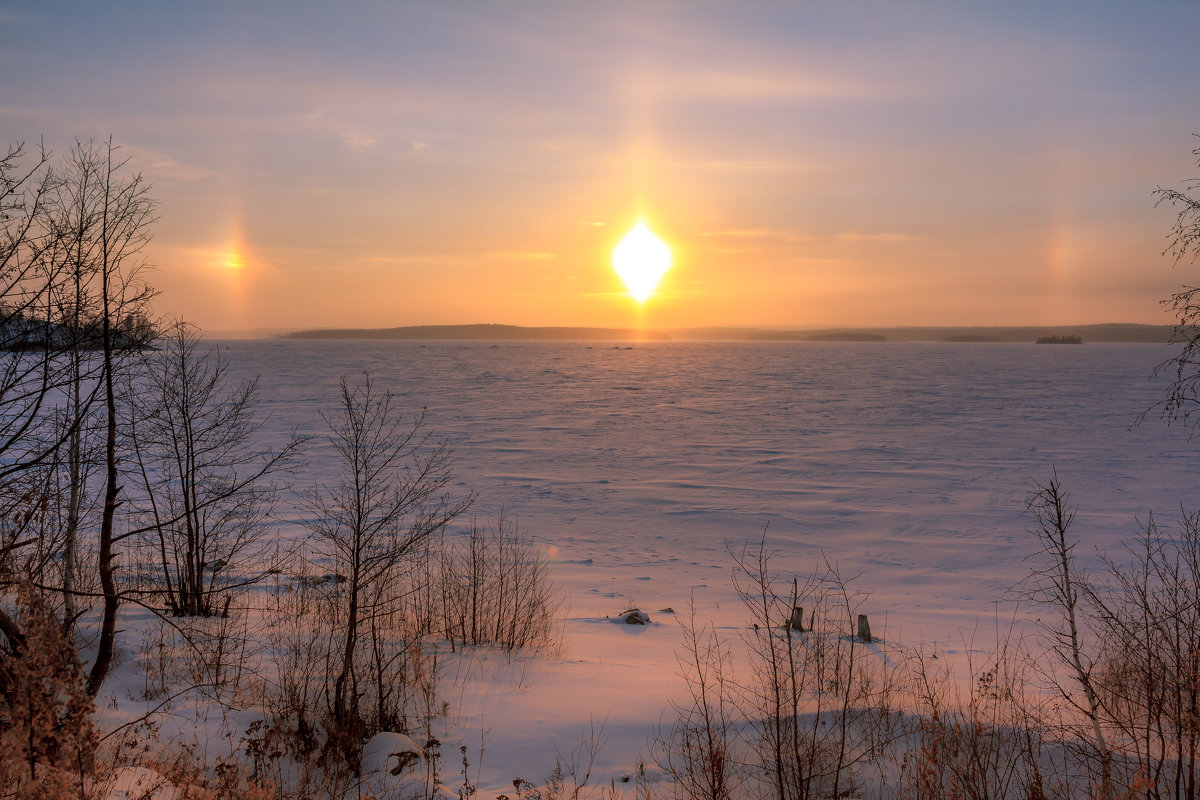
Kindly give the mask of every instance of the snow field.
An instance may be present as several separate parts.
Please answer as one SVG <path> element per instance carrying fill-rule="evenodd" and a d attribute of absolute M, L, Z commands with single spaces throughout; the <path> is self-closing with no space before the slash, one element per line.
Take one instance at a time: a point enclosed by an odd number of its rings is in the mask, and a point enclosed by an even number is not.
<path fill-rule="evenodd" d="M 1065 348 L 1008 344 L 649 343 L 627 350 L 594 343 L 321 342 L 222 342 L 237 372 L 262 375 L 263 406 L 274 415 L 267 435 L 297 429 L 321 436 L 320 410 L 332 407 L 338 377 L 368 371 L 408 409 L 428 408 L 430 428 L 455 448 L 459 492 L 478 492 L 474 512 L 483 523 L 505 510 L 542 546 L 564 595 L 562 653 L 537 657 L 480 650 L 449 657 L 443 663 L 442 773 L 451 787 L 463 743 L 482 798 L 511 790 L 514 777 L 540 782 L 556 761 L 584 760 L 593 741 L 592 786 L 613 780 L 632 797 L 631 777 L 653 731 L 684 690 L 675 655 L 681 641 L 676 619 L 695 600 L 698 618 L 735 643 L 747 620 L 730 582 L 733 551 L 766 537 L 776 575 L 805 577 L 829 561 L 854 582 L 877 637 L 961 664 L 984 653 L 1015 615 L 1011 589 L 1029 570 L 1026 501 L 1033 484 L 1056 470 L 1079 507 L 1076 527 L 1087 549 L 1113 550 L 1152 509 L 1166 525 L 1200 478 L 1200 462 L 1182 432 L 1153 419 L 1131 428 L 1136 416 L 1162 396 L 1164 383 L 1147 377 L 1170 350 L 1148 345 L 1088 345 Z M 101 693 L 101 729 L 111 728 L 141 713 L 145 677 L 133 669 L 147 613 L 125 609 L 122 665 Z M 205 742 L 211 753 L 237 746 L 235 730 L 254 721 L 254 710 L 224 716 L 200 700 L 173 705 L 159 735 Z M 299 490 L 333 469 L 330 448 L 317 439 L 295 484 Z M 620 625 L 612 619 L 632 606 L 650 614 L 647 626 Z M 294 514 L 278 524 L 278 536 L 289 541 L 304 536 Z"/>

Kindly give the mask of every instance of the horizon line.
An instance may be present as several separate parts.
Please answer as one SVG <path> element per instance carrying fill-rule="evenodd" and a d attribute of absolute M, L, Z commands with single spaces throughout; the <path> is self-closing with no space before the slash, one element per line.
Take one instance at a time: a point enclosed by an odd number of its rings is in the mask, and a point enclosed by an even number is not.
<path fill-rule="evenodd" d="M 1176 326 L 1172 324 L 1108 322 L 1104 323 L 1027 325 L 911 325 L 763 326 L 729 325 L 649 328 L 543 325 L 534 326 L 493 323 L 434 324 L 360 328 L 338 327 L 294 329 L 290 328 L 245 328 L 206 332 L 210 338 L 243 339 L 479 340 L 648 341 L 696 340 L 799 341 L 842 339 L 857 341 L 981 341 L 1020 342 L 1039 335 L 1088 334 L 1087 342 L 1171 343 Z"/>

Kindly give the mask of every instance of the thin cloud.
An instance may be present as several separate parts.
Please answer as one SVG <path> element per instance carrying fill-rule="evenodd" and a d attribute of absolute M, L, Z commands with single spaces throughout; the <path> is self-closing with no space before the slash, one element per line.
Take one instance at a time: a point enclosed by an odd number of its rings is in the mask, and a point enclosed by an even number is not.
<path fill-rule="evenodd" d="M 910 234 L 881 232 L 877 233 L 866 233 L 849 231 L 835 235 L 833 239 L 839 242 L 869 242 L 892 243 L 901 243 L 913 241 L 924 238 L 918 235 Z"/>
<path fill-rule="evenodd" d="M 6 105 L 0 105 L 0 117 L 16 118 L 23 119 L 33 117 L 37 111 L 32 107 L 28 106 Z"/>
<path fill-rule="evenodd" d="M 830 257 L 798 257 L 796 258 L 788 259 L 788 263 L 806 264 L 816 266 L 835 266 L 858 265 L 864 262 L 859 259 L 836 258 Z"/>
<path fill-rule="evenodd" d="M 706 232 L 701 234 L 702 237 L 724 238 L 744 240 L 772 240 L 791 243 L 800 242 L 809 242 L 818 241 L 819 237 L 794 231 L 759 228 L 748 228 Z"/>
<path fill-rule="evenodd" d="M 345 148 L 355 152 L 361 152 L 374 146 L 378 140 L 368 125 L 351 121 L 349 114 L 332 108 L 324 107 L 300 116 L 300 120 L 310 129 L 322 134 L 335 136 Z"/>
<path fill-rule="evenodd" d="M 701 237 L 723 238 L 741 240 L 775 241 L 793 243 L 811 243 L 816 242 L 839 243 L 871 243 L 896 244 L 915 241 L 925 237 L 919 235 L 906 233 L 845 231 L 825 236 L 820 236 L 785 230 L 762 228 L 749 228 L 704 232 Z"/>
<path fill-rule="evenodd" d="M 377 140 L 371 136 L 350 132 L 346 132 L 341 135 L 342 144 L 349 149 L 356 151 L 362 151 L 376 144 Z"/>
<path fill-rule="evenodd" d="M 839 76 L 822 75 L 813 70 L 805 70 L 803 74 L 788 71 L 742 70 L 737 71 L 713 69 L 700 70 L 680 69 L 672 71 L 659 70 L 648 76 L 640 76 L 642 85 L 657 96 L 672 99 L 725 101 L 766 101 L 777 102 L 803 100 L 825 100 L 877 96 L 886 92 L 885 87 L 865 81 L 852 80 Z"/>
<path fill-rule="evenodd" d="M 360 256 L 357 261 L 368 264 L 419 264 L 434 261 L 461 260 L 465 254 L 458 252 L 426 252 L 424 253 L 403 253 L 388 255 Z"/>
<path fill-rule="evenodd" d="M 740 229 L 704 232 L 700 236 L 707 237 L 751 238 L 781 238 L 792 235 L 788 232 L 769 229 L 753 228 L 755 229 Z"/>
<path fill-rule="evenodd" d="M 485 258 L 507 260 L 550 260 L 555 258 L 556 254 L 552 253 L 536 252 L 490 252 L 482 254 Z"/>
<path fill-rule="evenodd" d="M 129 157 L 131 164 L 136 164 L 139 170 L 156 179 L 175 180 L 185 182 L 201 180 L 216 175 L 216 171 L 202 166 L 185 162 L 163 152 L 140 146 L 121 144 L 119 154 Z"/>
<path fill-rule="evenodd" d="M 814 169 L 808 165 L 790 162 L 758 160 L 709 160 L 686 163 L 675 162 L 675 166 L 685 166 L 696 169 L 721 172 L 746 172 L 775 174 L 783 172 L 808 171 Z"/>

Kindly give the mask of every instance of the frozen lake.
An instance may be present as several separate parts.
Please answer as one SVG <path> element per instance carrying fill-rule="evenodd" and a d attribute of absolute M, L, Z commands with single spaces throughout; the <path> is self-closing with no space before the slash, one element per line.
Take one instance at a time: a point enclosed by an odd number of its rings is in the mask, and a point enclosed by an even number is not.
<path fill-rule="evenodd" d="M 735 673 L 745 666 L 739 645 L 750 624 L 731 586 L 731 554 L 766 533 L 776 576 L 804 578 L 831 560 L 859 593 L 878 641 L 871 651 L 894 663 L 929 654 L 968 690 L 997 633 L 1024 613 L 1008 590 L 1030 571 L 1027 496 L 1055 470 L 1080 508 L 1075 527 L 1082 560 L 1117 548 L 1152 509 L 1166 531 L 1200 482 L 1199 447 L 1155 417 L 1135 427 L 1137 415 L 1164 396 L 1166 381 L 1149 379 L 1154 366 L 1172 353 L 1166 346 L 888 343 L 585 343 L 372 342 L 266 340 L 221 342 L 237 376 L 260 375 L 263 406 L 274 415 L 267 433 L 281 438 L 293 427 L 321 437 L 321 411 L 335 411 L 338 379 L 368 371 L 410 411 L 428 408 L 428 425 L 456 449 L 457 491 L 478 493 L 474 511 L 486 522 L 505 509 L 543 547 L 565 592 L 562 651 L 532 656 L 475 648 L 442 660 L 437 688 L 447 713 L 436 722 L 445 754 L 467 746 L 482 798 L 511 790 L 513 776 L 538 779 L 589 741 L 602 745 L 593 771 L 598 786 L 612 779 L 631 797 L 630 777 L 674 703 L 688 698 L 677 657 L 683 641 L 676 622 L 693 602 L 699 625 L 710 625 L 731 650 L 724 666 Z M 294 483 L 298 491 L 335 475 L 331 448 L 318 437 Z M 633 605 L 650 612 L 649 626 L 614 624 L 614 617 Z M 281 536 L 304 536 L 294 517 L 281 523 Z M 240 724 L 247 725 L 262 712 L 248 708 Z"/>
<path fill-rule="evenodd" d="M 262 395 L 277 428 L 321 433 L 320 410 L 333 408 L 338 377 L 368 371 L 408 409 L 428 408 L 430 428 L 453 444 L 461 488 L 477 491 L 476 514 L 489 519 L 502 507 L 547 548 L 570 595 L 571 613 L 585 617 L 619 612 L 622 602 L 679 607 L 692 587 L 716 605 L 728 599 L 729 543 L 737 547 L 766 533 L 784 571 L 806 572 L 825 553 L 872 595 L 872 607 L 912 635 L 940 638 L 951 628 L 992 612 L 997 595 L 1027 571 L 1024 503 L 1034 482 L 1056 470 L 1080 508 L 1076 531 L 1090 545 L 1111 549 L 1152 510 L 1167 524 L 1200 482 L 1200 459 L 1181 428 L 1169 428 L 1156 417 L 1133 427 L 1139 413 L 1163 396 L 1166 381 L 1149 379 L 1153 367 L 1173 352 L 1166 346 L 1102 344 L 773 343 L 371 342 L 223 341 L 237 374 L 262 374 Z M 317 444 L 297 485 L 302 487 L 330 468 L 328 449 Z"/>

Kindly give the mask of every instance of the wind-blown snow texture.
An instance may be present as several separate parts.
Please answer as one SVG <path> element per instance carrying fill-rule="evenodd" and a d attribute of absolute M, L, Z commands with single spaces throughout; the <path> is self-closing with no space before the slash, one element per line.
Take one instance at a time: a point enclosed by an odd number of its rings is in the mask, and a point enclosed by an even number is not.
<path fill-rule="evenodd" d="M 1057 473 L 1080 507 L 1076 530 L 1089 546 L 1112 550 L 1152 510 L 1168 524 L 1199 483 L 1200 458 L 1181 428 L 1169 428 L 1155 416 L 1134 427 L 1136 416 L 1164 396 L 1166 381 L 1148 379 L 1154 366 L 1173 353 L 1167 346 L 1099 344 L 1066 347 L 1003 344 L 863 343 L 530 343 L 257 341 L 222 343 L 238 374 L 262 374 L 262 392 L 275 429 L 321 433 L 320 409 L 333 409 L 338 378 L 369 372 L 410 410 L 428 407 L 430 428 L 453 444 L 461 491 L 475 490 L 481 520 L 504 509 L 546 547 L 569 597 L 566 653 L 558 662 L 484 667 L 455 702 L 470 723 L 492 731 L 483 765 L 503 771 L 546 736 L 565 752 L 577 744 L 590 716 L 608 720 L 609 745 L 600 763 L 627 770 L 669 695 L 678 694 L 672 653 L 678 634 L 662 607 L 685 608 L 693 591 L 703 616 L 731 628 L 742 620 L 729 586 L 728 550 L 767 535 L 780 575 L 806 574 L 828 557 L 865 592 L 875 633 L 910 642 L 961 642 L 982 619 L 989 630 L 1005 591 L 1028 571 L 1025 503 L 1034 481 Z M 316 446 L 298 487 L 335 468 L 327 445 Z M 634 604 L 651 613 L 649 627 L 603 624 Z M 284 525 L 283 535 L 301 536 L 298 526 Z"/>

